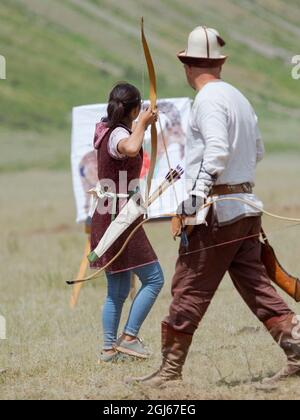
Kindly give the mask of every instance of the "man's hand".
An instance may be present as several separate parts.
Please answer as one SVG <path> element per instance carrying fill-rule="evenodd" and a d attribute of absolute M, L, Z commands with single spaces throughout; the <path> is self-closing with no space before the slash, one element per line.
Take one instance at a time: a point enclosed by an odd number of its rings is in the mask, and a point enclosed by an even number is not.
<path fill-rule="evenodd" d="M 203 196 L 190 195 L 188 199 L 182 202 L 179 206 L 177 210 L 177 215 L 191 216 L 195 215 L 201 207 L 205 204 L 205 200 Z"/>

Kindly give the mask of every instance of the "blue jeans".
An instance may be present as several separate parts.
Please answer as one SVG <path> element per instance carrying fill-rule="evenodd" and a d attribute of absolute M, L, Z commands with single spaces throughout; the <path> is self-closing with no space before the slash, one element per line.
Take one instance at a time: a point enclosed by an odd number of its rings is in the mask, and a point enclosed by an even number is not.
<path fill-rule="evenodd" d="M 141 282 L 141 287 L 132 304 L 127 322 L 123 332 L 132 336 L 137 336 L 141 327 L 157 298 L 164 284 L 164 276 L 160 264 L 156 262 L 131 270 L 114 274 L 106 273 L 108 288 L 107 297 L 103 309 L 102 319 L 104 335 L 104 343 L 103 350 L 110 350 L 116 342 L 123 305 L 130 291 L 131 285 L 131 277 L 132 273 L 136 274 Z"/>

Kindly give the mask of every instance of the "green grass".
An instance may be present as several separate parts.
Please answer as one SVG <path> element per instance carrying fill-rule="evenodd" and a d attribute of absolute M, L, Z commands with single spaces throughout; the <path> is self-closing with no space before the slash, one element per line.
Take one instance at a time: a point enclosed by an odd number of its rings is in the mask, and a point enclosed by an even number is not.
<path fill-rule="evenodd" d="M 147 225 L 147 232 L 163 267 L 166 279 L 166 284 L 153 310 L 142 328 L 141 335 L 154 354 L 149 361 L 96 366 L 96 361 L 102 341 L 102 332 L 99 317 L 105 296 L 105 280 L 101 278 L 85 286 L 82 290 L 78 307 L 72 312 L 68 306 L 71 290 L 64 282 L 71 279 L 77 271 L 84 247 L 85 237 L 80 226 L 75 225 L 75 211 L 69 172 L 63 171 L 29 170 L 23 173 L 0 173 L 0 225 L 1 231 L 0 254 L 0 313 L 7 318 L 7 341 L 0 341 L 0 372 L 5 368 L 5 373 L 0 373 L 0 399 L 170 399 L 300 399 L 299 379 L 291 379 L 271 391 L 259 391 L 254 387 L 259 379 L 276 371 L 285 361 L 280 350 L 239 297 L 228 278 L 224 280 L 195 337 L 185 368 L 185 381 L 182 387 L 160 390 L 150 390 L 137 386 L 124 385 L 123 378 L 129 375 L 145 375 L 157 368 L 160 362 L 160 322 L 166 314 L 170 301 L 170 285 L 175 265 L 178 243 L 174 243 L 169 232 L 169 222 Z M 300 202 L 299 195 L 292 192 L 299 190 L 299 166 L 297 157 L 290 155 L 283 157 L 278 155 L 268 159 L 258 166 L 257 194 L 264 200 L 266 209 L 289 216 L 299 216 Z M 291 224 L 264 217 L 264 225 L 283 265 L 294 274 L 300 274 L 300 263 L 295 245 L 299 235 L 298 228 L 283 229 Z M 290 307 L 297 311 L 300 307 L 285 295 Z M 130 305 L 129 300 L 124 309 L 122 325 L 125 321 Z"/>
<path fill-rule="evenodd" d="M 65 130 L 63 131 L 52 131 L 52 134 L 41 132 L 19 131 L 12 131 L 8 129 L 1 132 L 1 146 L 0 169 L 0 173 L 5 173 L 20 172 L 35 169 L 56 171 L 70 169 L 70 132 Z"/>
<path fill-rule="evenodd" d="M 73 0 L 43 0 L 3 0 L 0 9 L 0 51 L 7 59 L 7 80 L 0 82 L 1 106 L 0 117 L 0 138 L 1 144 L 0 173 L 39 169 L 64 170 L 70 167 L 69 158 L 71 123 L 71 110 L 73 106 L 89 103 L 105 102 L 110 87 L 118 80 L 128 80 L 136 84 L 146 97 L 148 93 L 147 75 L 139 37 L 139 17 L 144 14 L 146 22 L 146 31 L 157 71 L 159 97 L 192 96 L 193 92 L 187 87 L 180 63 L 175 59 L 175 52 L 186 44 L 186 34 L 196 25 L 205 22 L 220 29 L 228 41 L 226 52 L 230 57 L 224 69 L 224 78 L 241 89 L 251 101 L 259 117 L 261 130 L 269 153 L 287 152 L 299 153 L 299 82 L 291 78 L 291 67 L 278 58 L 270 59 L 231 37 L 231 33 L 239 33 L 257 42 L 267 43 L 271 47 L 288 48 L 298 54 L 299 38 L 290 30 L 277 30 L 278 26 L 276 19 L 282 19 L 281 11 L 285 4 L 282 0 L 269 0 L 267 5 L 258 2 L 227 0 L 223 2 L 205 1 L 199 15 L 198 1 L 191 1 L 188 6 L 177 0 L 163 2 L 158 0 L 152 2 L 142 1 L 126 0 L 121 3 L 116 0 L 101 0 L 85 1 L 85 5 L 96 7 L 97 14 Z M 285 24 L 295 25 L 293 15 L 300 14 L 296 4 L 289 3 Z M 103 10 L 106 17 L 100 17 Z"/>
<path fill-rule="evenodd" d="M 147 36 L 157 71 L 159 97 L 192 96 L 175 53 L 185 46 L 187 35 L 195 25 L 204 24 L 218 27 L 228 42 L 226 52 L 230 57 L 224 69 L 224 78 L 242 90 L 252 102 L 258 114 L 268 153 L 274 155 L 258 167 L 258 191 L 268 209 L 295 217 L 300 210 L 299 191 L 299 83 L 291 78 L 291 66 L 279 58 L 268 58 L 257 51 L 257 45 L 263 44 L 270 52 L 279 47 L 285 53 L 295 55 L 300 53 L 298 28 L 300 9 L 298 1 L 270 0 L 192 0 L 185 2 L 178 0 L 75 0 L 2 0 L 0 11 L 0 53 L 7 59 L 7 81 L 0 80 L 0 192 L 0 225 L 1 231 L 0 254 L 0 313 L 7 317 L 8 341 L 0 341 L 0 399 L 131 399 L 190 398 L 219 399 L 271 399 L 300 398 L 298 381 L 293 379 L 268 393 L 255 390 L 255 381 L 279 368 L 284 360 L 282 354 L 237 295 L 228 279 L 224 281 L 196 336 L 185 370 L 185 385 L 175 390 L 154 391 L 123 385 L 124 376 L 150 373 L 160 364 L 160 323 L 170 302 L 170 286 L 178 246 L 169 238 L 169 224 L 151 224 L 146 228 L 162 263 L 166 277 L 166 286 L 142 330 L 142 334 L 154 352 L 154 358 L 148 362 L 96 367 L 95 362 L 101 343 L 101 328 L 99 324 L 99 311 L 105 296 L 105 285 L 103 277 L 83 289 L 78 308 L 72 313 L 68 307 L 70 289 L 65 284 L 77 271 L 85 240 L 81 227 L 75 225 L 75 212 L 70 173 L 71 110 L 73 106 L 106 101 L 109 89 L 117 80 L 127 80 L 137 85 L 144 96 L 148 96 L 148 85 L 139 32 L 140 15 L 145 17 Z M 282 262 L 293 273 L 300 273 L 299 259 L 295 253 L 298 229 L 280 230 L 286 225 L 264 218 L 265 226 Z M 240 35 L 252 41 L 252 47 L 245 44 Z M 129 308 L 129 301 L 124 311 L 123 324 Z M 297 310 L 297 305 L 288 299 L 292 309 Z"/>
<path fill-rule="evenodd" d="M 2 0 L 0 12 L 0 53 L 7 58 L 7 80 L 0 83 L 1 107 L 0 119 L 2 130 L 51 133 L 70 129 L 70 111 L 73 106 L 88 103 L 105 102 L 110 88 L 117 80 L 126 79 L 135 84 L 143 91 L 143 95 L 148 96 L 147 81 L 143 86 L 142 75 L 145 70 L 139 32 L 139 17 L 145 15 L 147 35 L 157 70 L 159 96 L 192 96 L 191 90 L 187 87 L 180 63 L 176 60 L 175 53 L 186 44 L 187 33 L 195 26 L 202 23 L 218 27 L 228 41 L 226 52 L 230 57 L 223 76 L 241 89 L 252 101 L 260 116 L 266 123 L 263 127 L 263 133 L 267 142 L 276 143 L 270 126 L 279 127 L 277 112 L 267 110 L 270 103 L 293 111 L 287 120 L 283 118 L 279 121 L 282 130 L 293 128 L 289 135 L 291 139 L 297 135 L 295 128 L 298 121 L 299 107 L 298 83 L 291 78 L 291 67 L 278 58 L 269 59 L 230 35 L 238 33 L 256 43 L 267 45 L 270 49 L 281 48 L 294 54 L 299 53 L 299 36 L 295 35 L 295 16 L 300 16 L 299 6 L 292 2 L 287 9 L 284 0 L 270 0 L 266 3 L 259 1 L 254 2 L 230 0 L 219 1 L 193 0 L 186 4 L 178 0 L 167 1 L 157 0 L 152 2 L 128 0 L 121 1 L 93 0 L 80 1 L 68 0 L 43 0 Z M 287 10 L 284 23 L 291 26 L 282 30 L 282 9 Z M 287 140 L 287 150 L 296 149 Z"/>

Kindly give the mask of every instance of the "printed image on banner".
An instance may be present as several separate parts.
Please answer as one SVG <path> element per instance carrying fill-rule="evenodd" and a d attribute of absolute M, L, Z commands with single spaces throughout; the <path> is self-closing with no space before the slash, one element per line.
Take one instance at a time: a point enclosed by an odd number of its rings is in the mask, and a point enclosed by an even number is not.
<path fill-rule="evenodd" d="M 95 186 L 98 180 L 97 175 L 97 154 L 93 147 L 93 142 L 96 123 L 106 116 L 107 104 L 96 104 L 77 107 L 73 108 L 72 131 L 72 148 L 71 153 L 73 184 L 77 213 L 77 222 L 84 222 L 88 216 L 91 200 L 89 190 Z M 164 140 L 172 168 L 176 168 L 178 164 L 185 168 L 185 149 L 188 120 L 191 108 L 191 100 L 187 98 L 176 98 L 174 99 L 162 99 L 157 102 L 163 134 L 160 128 L 160 124 L 157 123 L 158 139 L 158 150 L 156 167 L 153 180 L 152 191 L 156 188 L 164 179 L 169 170 L 168 161 L 165 150 Z M 149 217 L 157 217 L 174 212 L 177 206 L 176 195 L 179 202 L 185 198 L 184 178 L 175 184 L 176 192 L 171 188 L 149 208 Z M 151 149 L 151 134 L 149 128 L 146 133 L 144 144 L 144 160 L 141 178 L 146 179 L 150 167 Z M 145 101 L 143 107 L 147 107 L 150 103 Z"/>

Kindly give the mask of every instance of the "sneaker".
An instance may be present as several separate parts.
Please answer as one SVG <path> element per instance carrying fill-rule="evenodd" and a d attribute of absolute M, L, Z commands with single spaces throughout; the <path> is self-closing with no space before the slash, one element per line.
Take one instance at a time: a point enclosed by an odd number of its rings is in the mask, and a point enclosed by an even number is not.
<path fill-rule="evenodd" d="M 122 354 L 116 351 L 115 353 L 111 353 L 111 354 L 104 352 L 101 353 L 99 359 L 97 363 L 99 365 L 103 363 L 115 363 L 124 361 L 129 358 L 124 354 Z"/>
<path fill-rule="evenodd" d="M 141 339 L 137 337 L 136 339 L 131 341 L 127 341 L 125 340 L 121 337 L 117 342 L 116 346 L 116 350 L 121 353 L 127 355 L 132 356 L 143 359 L 148 359 L 151 355 L 143 343 Z"/>

